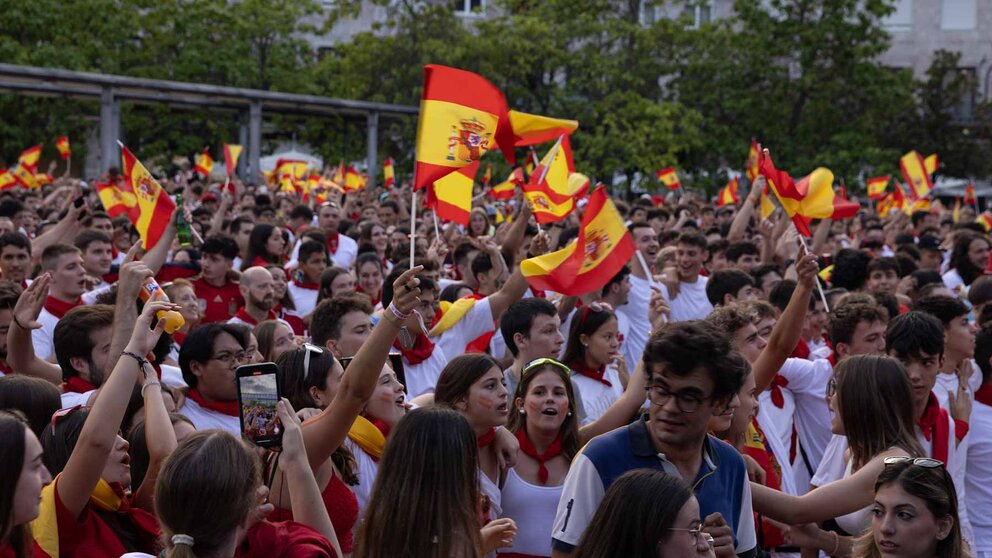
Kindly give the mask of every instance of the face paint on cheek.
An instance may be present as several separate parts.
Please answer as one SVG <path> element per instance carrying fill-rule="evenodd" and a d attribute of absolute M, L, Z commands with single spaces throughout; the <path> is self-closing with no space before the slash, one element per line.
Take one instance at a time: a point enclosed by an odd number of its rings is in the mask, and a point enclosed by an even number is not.
<path fill-rule="evenodd" d="M 540 400 L 531 399 L 526 402 L 525 406 L 528 413 L 540 413 L 542 409 L 542 404 Z"/>
<path fill-rule="evenodd" d="M 385 403 L 390 403 L 396 401 L 396 396 L 389 392 L 383 392 L 378 395 L 378 399 Z"/>
<path fill-rule="evenodd" d="M 494 409 L 495 405 L 495 401 L 488 397 L 482 397 L 480 396 L 475 398 L 474 403 L 488 410 Z"/>

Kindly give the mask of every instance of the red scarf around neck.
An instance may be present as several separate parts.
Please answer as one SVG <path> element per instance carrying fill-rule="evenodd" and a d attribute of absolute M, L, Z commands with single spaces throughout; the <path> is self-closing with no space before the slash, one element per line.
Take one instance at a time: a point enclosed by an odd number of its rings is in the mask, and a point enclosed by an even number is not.
<path fill-rule="evenodd" d="M 413 347 L 408 349 L 402 345 L 398 338 L 395 342 L 393 346 L 401 352 L 404 359 L 409 365 L 416 365 L 430 358 L 434 350 L 434 344 L 425 334 L 417 334 Z"/>
<path fill-rule="evenodd" d="M 389 425 L 380 419 L 373 417 L 370 415 L 363 415 L 366 419 L 380 431 L 384 438 L 388 439 L 391 429 Z"/>
<path fill-rule="evenodd" d="M 294 278 L 292 282 L 296 287 L 304 289 L 313 290 L 319 290 L 319 284 L 317 283 L 303 282 L 299 280 Z"/>
<path fill-rule="evenodd" d="M 368 295 L 371 301 L 372 306 L 374 307 L 378 305 L 381 299 L 381 295 L 382 291 L 380 287 L 379 291 L 375 294 L 369 293 L 363 290 L 360 285 L 356 284 L 355 288 L 355 292 L 364 294 Z"/>
<path fill-rule="evenodd" d="M 573 371 L 581 375 L 592 379 L 603 384 L 608 387 L 612 387 L 612 383 L 604 378 L 606 370 L 606 366 L 605 364 L 596 369 L 588 368 L 584 361 L 575 361 L 572 366 Z"/>
<path fill-rule="evenodd" d="M 68 378 L 63 384 L 63 391 L 69 393 L 86 393 L 98 389 L 93 384 L 76 375 Z"/>
<path fill-rule="evenodd" d="M 249 314 L 244 306 L 239 308 L 234 317 L 254 326 L 254 325 L 258 325 L 259 321 Z M 270 310 L 267 314 L 265 319 L 268 320 L 277 319 L 277 315 L 274 311 Z"/>
<path fill-rule="evenodd" d="M 525 454 L 538 461 L 539 465 L 538 474 L 538 480 L 542 485 L 546 485 L 549 477 L 549 473 L 546 466 L 546 462 L 562 454 L 561 432 L 547 448 L 543 453 L 539 453 L 534 445 L 526 434 L 525 428 L 521 428 L 516 435 L 520 445 L 520 450 Z"/>
<path fill-rule="evenodd" d="M 950 418 L 946 410 L 940 407 L 936 395 L 931 392 L 923 416 L 916 422 L 927 441 L 933 440 L 931 457 L 947 464 L 948 455 L 950 430 Z"/>
<path fill-rule="evenodd" d="M 492 444 L 495 438 L 496 434 L 496 428 L 490 428 L 485 434 L 477 438 L 477 445 L 479 449 L 484 448 Z"/>
<path fill-rule="evenodd" d="M 975 393 L 975 401 L 987 405 L 992 406 L 992 383 L 988 383 L 982 385 Z"/>
<path fill-rule="evenodd" d="M 771 401 L 777 408 L 782 409 L 784 406 L 784 397 L 781 389 L 788 386 L 788 380 L 781 375 L 776 375 L 772 382 L 771 391 Z"/>
<path fill-rule="evenodd" d="M 233 417 L 239 417 L 239 407 L 237 401 L 217 402 L 207 402 L 196 388 L 191 388 L 187 394 L 188 397 L 195 402 L 202 408 L 218 413 Z"/>
<path fill-rule="evenodd" d="M 327 235 L 327 244 L 329 253 L 333 255 L 338 251 L 340 233 L 336 231 Z"/>
<path fill-rule="evenodd" d="M 57 318 L 61 319 L 68 311 L 83 304 L 82 298 L 77 298 L 77 300 L 73 302 L 66 302 L 49 295 L 45 302 L 44 307 L 47 311 Z"/>

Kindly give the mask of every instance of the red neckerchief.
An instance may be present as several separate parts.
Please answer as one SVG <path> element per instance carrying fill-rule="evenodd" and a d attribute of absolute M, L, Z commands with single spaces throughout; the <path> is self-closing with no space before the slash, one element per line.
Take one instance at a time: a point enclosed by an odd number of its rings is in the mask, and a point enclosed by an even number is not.
<path fill-rule="evenodd" d="M 173 341 L 178 345 L 181 346 L 185 339 L 188 334 L 180 332 L 176 331 L 178 332 L 173 333 L 172 336 Z"/>
<path fill-rule="evenodd" d="M 810 356 L 810 351 L 809 347 L 805 341 L 800 338 L 795 348 L 789 357 L 795 358 L 804 359 L 808 360 Z"/>
<path fill-rule="evenodd" d="M 540 484 L 546 485 L 549 475 L 545 463 L 550 460 L 562 454 L 561 434 L 560 432 L 553 442 L 547 447 L 544 453 L 539 453 L 534 445 L 526 434 L 525 429 L 521 428 L 516 435 L 520 445 L 520 450 L 525 454 L 537 460 L 539 464 L 538 477 Z M 495 435 L 495 430 L 493 430 L 493 435 Z"/>
<path fill-rule="evenodd" d="M 63 384 L 63 391 L 69 393 L 86 393 L 98 389 L 94 385 L 77 375 L 69 377 Z"/>
<path fill-rule="evenodd" d="M 381 432 L 384 438 L 388 439 L 389 434 L 391 429 L 389 425 L 383 421 L 377 418 L 373 417 L 369 415 L 363 415 L 367 420 Z"/>
<path fill-rule="evenodd" d="M 251 263 L 251 267 L 267 267 L 273 263 L 267 260 L 260 256 L 256 255 L 253 259 Z"/>
<path fill-rule="evenodd" d="M 479 449 L 484 448 L 492 444 L 495 438 L 496 434 L 496 428 L 490 428 L 487 433 L 477 438 L 477 445 Z"/>
<path fill-rule="evenodd" d="M 584 362 L 574 362 L 571 368 L 574 372 L 592 379 L 603 384 L 608 387 L 612 387 L 612 383 L 604 378 L 606 369 L 606 364 L 603 365 L 597 369 L 592 369 L 587 367 Z"/>
<path fill-rule="evenodd" d="M 187 394 L 187 397 L 196 402 L 202 408 L 221 414 L 233 417 L 239 417 L 239 407 L 237 401 L 219 402 L 207 402 L 196 388 L 191 388 Z"/>
<path fill-rule="evenodd" d="M 381 287 L 378 293 L 374 296 L 370 293 L 365 292 L 361 287 L 361 286 L 356 284 L 355 288 L 355 292 L 366 294 L 370 298 L 372 306 L 374 307 L 378 305 L 381 299 Z"/>
<path fill-rule="evenodd" d="M 13 372 L 12 368 L 7 364 L 5 360 L 0 359 L 0 373 L 7 374 L 9 374 Z"/>
<path fill-rule="evenodd" d="M 780 409 L 784 408 L 784 397 L 782 393 L 782 388 L 788 387 L 788 380 L 780 374 L 773 379 L 771 387 L 771 400 L 774 406 Z"/>
<path fill-rule="evenodd" d="M 916 422 L 927 441 L 933 440 L 933 446 L 932 457 L 946 464 L 948 456 L 948 444 L 950 432 L 949 425 L 950 420 L 946 410 L 940 407 L 936 395 L 931 392 L 922 417 Z"/>
<path fill-rule="evenodd" d="M 317 283 L 302 282 L 294 278 L 292 282 L 296 287 L 304 289 L 313 290 L 319 290 L 319 284 Z"/>
<path fill-rule="evenodd" d="M 245 307 L 243 306 L 238 309 L 238 310 L 234 317 L 254 326 L 258 324 L 259 322 L 247 312 Z M 277 315 L 274 311 L 270 310 L 267 315 L 265 319 L 268 320 L 277 319 Z"/>
<path fill-rule="evenodd" d="M 329 253 L 333 255 L 337 252 L 339 244 L 339 239 L 340 233 L 336 231 L 327 236 L 327 244 Z"/>
<path fill-rule="evenodd" d="M 424 334 L 417 334 L 413 347 L 408 349 L 402 345 L 398 339 L 395 341 L 393 346 L 401 352 L 404 359 L 409 365 L 416 365 L 426 360 L 432 355 L 434 348 L 433 342 Z"/>
<path fill-rule="evenodd" d="M 992 383 L 986 383 L 981 386 L 975 393 L 975 401 L 987 405 L 992 406 Z"/>
<path fill-rule="evenodd" d="M 77 300 L 73 302 L 66 302 L 49 295 L 44 304 L 44 308 L 55 317 L 61 319 L 70 310 L 83 304 L 82 298 L 77 298 Z"/>

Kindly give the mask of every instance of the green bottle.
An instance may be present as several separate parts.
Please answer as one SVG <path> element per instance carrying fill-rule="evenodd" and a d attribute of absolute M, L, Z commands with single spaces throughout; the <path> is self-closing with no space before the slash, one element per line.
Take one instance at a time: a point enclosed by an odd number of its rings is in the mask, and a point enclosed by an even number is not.
<path fill-rule="evenodd" d="M 190 225 L 185 216 L 184 212 L 180 212 L 176 219 L 176 224 L 177 236 L 180 246 L 187 247 L 192 246 L 193 242 L 193 237 Z M 176 201 L 177 207 L 182 208 L 183 206 L 183 199 L 181 194 L 177 194 Z"/>

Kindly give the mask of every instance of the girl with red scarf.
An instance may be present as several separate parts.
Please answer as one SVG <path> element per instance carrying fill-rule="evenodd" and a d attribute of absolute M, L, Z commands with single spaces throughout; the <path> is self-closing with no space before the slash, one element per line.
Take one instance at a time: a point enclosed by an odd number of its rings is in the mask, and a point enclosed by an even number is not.
<path fill-rule="evenodd" d="M 615 313 L 607 306 L 594 302 L 576 310 L 570 327 L 563 361 L 570 366 L 574 373 L 571 381 L 582 403 L 580 425 L 589 424 L 601 416 L 623 394 L 626 381 L 626 370 L 619 356 L 619 339 L 618 320 Z"/>
<path fill-rule="evenodd" d="M 369 297 L 374 308 L 380 304 L 382 298 L 383 268 L 382 262 L 374 252 L 367 252 L 358 256 L 356 263 L 357 279 L 357 284 L 354 291 L 370 296 Z"/>

